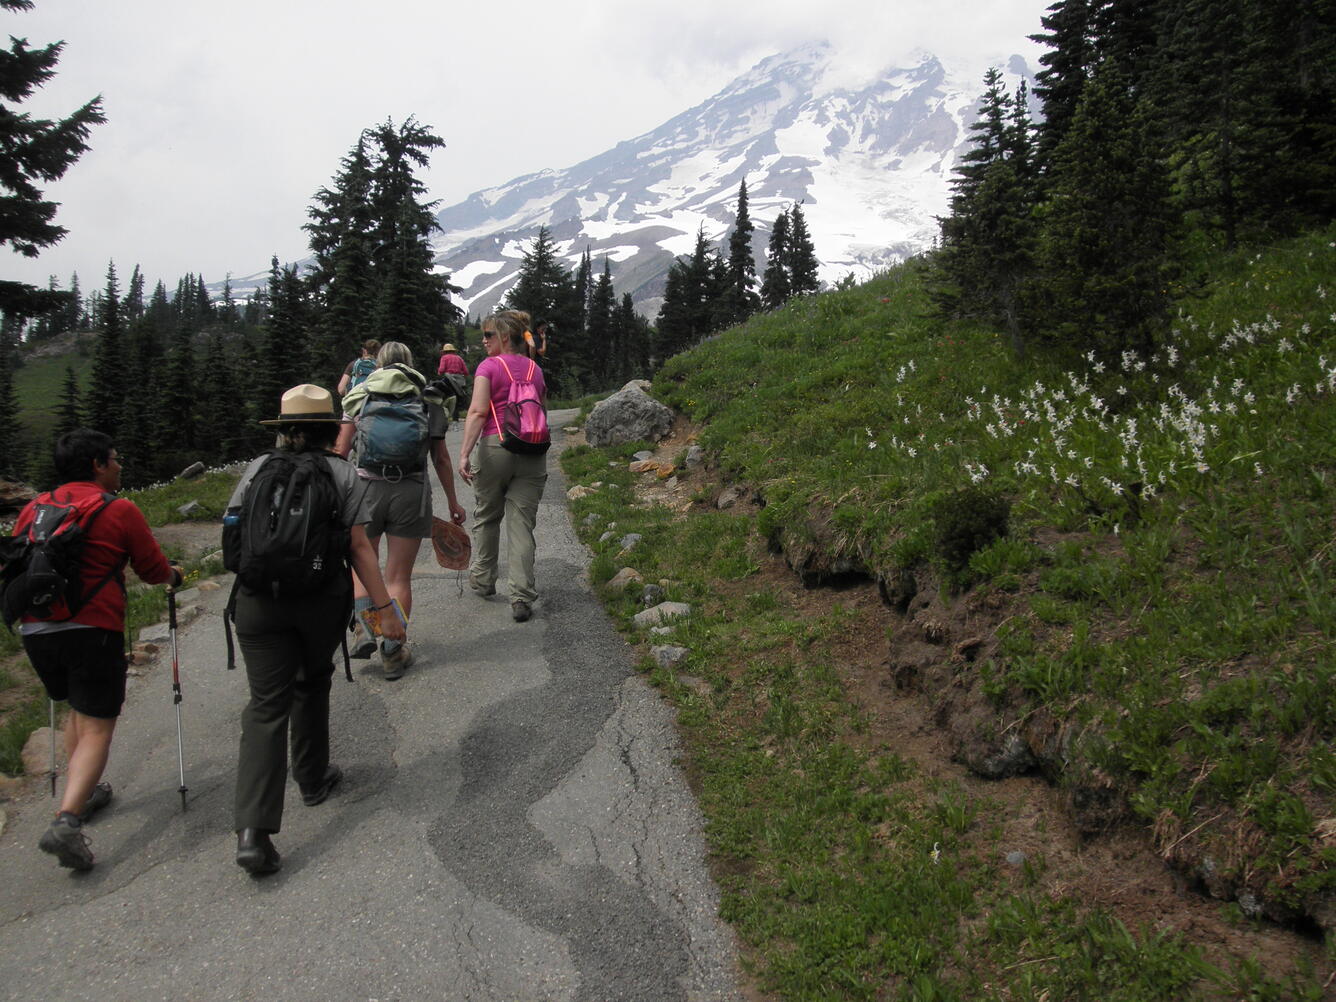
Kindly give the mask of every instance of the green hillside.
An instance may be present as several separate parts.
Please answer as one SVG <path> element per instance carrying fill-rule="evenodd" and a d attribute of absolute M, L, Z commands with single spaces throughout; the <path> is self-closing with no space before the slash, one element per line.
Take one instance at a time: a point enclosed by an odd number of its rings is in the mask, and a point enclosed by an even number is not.
<path fill-rule="evenodd" d="M 668 361 L 653 390 L 687 417 L 712 463 L 708 475 L 678 470 L 695 503 L 628 502 L 640 479 L 619 462 L 637 447 L 568 452 L 572 481 L 600 487 L 573 503 L 601 584 L 628 565 L 694 610 L 670 641 L 692 652 L 678 668 L 646 667 L 679 704 L 729 917 L 737 924 L 762 983 L 782 998 L 1033 999 L 1321 998 L 1334 966 L 1330 933 L 1336 922 L 1336 605 L 1333 519 L 1336 479 L 1336 228 L 1280 245 L 1211 260 L 1209 286 L 1181 306 L 1172 333 L 1151 357 L 1102 360 L 1083 345 L 1017 362 L 997 331 L 932 319 L 919 265 L 911 263 L 859 287 L 801 299 Z M 1147 881 L 1178 875 L 1182 915 L 1145 914 L 1104 890 L 1052 878 L 1068 851 L 1057 831 L 1039 829 L 1021 864 L 1003 865 L 1015 801 L 1057 801 L 1080 854 L 1139 845 L 1153 864 Z M 919 727 L 933 732 L 973 777 L 1033 776 L 1028 794 L 1002 783 L 947 781 L 905 739 Z M 641 608 L 638 589 L 616 594 L 603 587 L 610 609 L 627 622 Z M 756 503 L 722 512 L 712 503 L 722 485 L 739 485 Z M 632 554 L 621 551 L 627 532 L 643 537 Z"/>
<path fill-rule="evenodd" d="M 51 435 L 54 427 L 68 368 L 73 368 L 82 385 L 86 386 L 92 370 L 91 335 L 87 335 L 87 340 L 76 342 L 74 335 L 66 335 L 57 342 L 42 344 L 42 353 L 22 352 L 22 365 L 16 370 L 14 382 L 16 402 L 18 409 L 18 439 L 29 458 L 49 452 Z"/>

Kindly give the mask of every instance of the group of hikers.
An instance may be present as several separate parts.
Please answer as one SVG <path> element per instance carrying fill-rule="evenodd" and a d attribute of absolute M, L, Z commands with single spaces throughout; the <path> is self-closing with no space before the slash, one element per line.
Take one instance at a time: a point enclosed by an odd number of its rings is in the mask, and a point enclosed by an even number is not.
<path fill-rule="evenodd" d="M 412 572 L 422 540 L 433 532 L 431 473 L 443 487 L 454 526 L 465 524 L 445 435 L 459 380 L 426 379 L 405 344 L 368 342 L 339 382 L 340 405 L 328 389 L 305 383 L 284 392 L 277 418 L 260 422 L 276 431 L 275 446 L 248 464 L 230 499 L 223 523 L 223 565 L 237 575 L 227 610 L 245 663 L 250 695 L 242 714 L 234 810 L 237 864 L 255 877 L 274 873 L 282 863 L 271 837 L 281 829 L 289 762 L 305 806 L 320 805 L 339 784 L 343 772 L 330 761 L 329 704 L 335 653 L 345 642 L 348 656 L 365 660 L 378 653 L 386 680 L 399 679 L 414 660 L 408 633 L 413 611 Z M 146 583 L 180 586 L 184 572 L 165 558 L 138 507 L 118 496 L 121 466 L 113 440 L 101 431 L 80 428 L 61 437 L 54 448 L 58 486 L 25 506 L 1 555 L 4 621 L 14 624 L 50 699 L 70 704 L 64 731 L 68 762 L 60 808 L 38 845 L 71 870 L 90 870 L 95 860 L 83 827 L 114 795 L 103 774 L 126 690 L 124 567 L 129 564 Z M 546 384 L 536 358 L 546 351 L 545 329 L 520 310 L 490 314 L 481 325 L 484 357 L 473 373 L 457 470 L 475 494 L 468 584 L 486 599 L 497 592 L 500 531 L 504 521 L 508 548 L 507 583 L 513 620 L 529 621 L 537 598 L 534 573 L 536 519 L 547 476 Z M 447 342 L 436 374 L 467 377 L 467 365 Z"/>

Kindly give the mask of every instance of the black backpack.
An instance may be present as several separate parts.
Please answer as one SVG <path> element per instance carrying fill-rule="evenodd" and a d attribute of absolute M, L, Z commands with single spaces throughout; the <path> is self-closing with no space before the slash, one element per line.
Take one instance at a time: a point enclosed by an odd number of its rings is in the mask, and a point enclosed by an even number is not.
<path fill-rule="evenodd" d="M 274 598 L 290 598 L 321 594 L 331 590 L 339 581 L 350 582 L 350 530 L 342 522 L 342 497 L 331 472 L 327 455 L 322 452 L 295 453 L 276 450 L 269 452 L 247 486 L 239 507 L 226 512 L 223 530 L 223 566 L 236 575 L 224 622 L 235 618 L 235 602 L 238 589 Z M 230 627 L 227 631 L 229 669 L 235 665 Z"/>
<path fill-rule="evenodd" d="M 82 589 L 81 562 L 85 541 L 95 521 L 115 498 L 109 492 L 91 495 L 80 501 L 58 499 L 56 490 L 37 497 L 34 516 L 25 532 L 4 538 L 0 543 L 0 607 L 5 625 L 11 628 L 16 620 L 25 615 L 48 621 L 68 621 L 108 582 L 118 577 L 119 567 L 115 568 L 86 591 Z"/>
<path fill-rule="evenodd" d="M 324 453 L 271 451 L 252 477 L 239 508 L 224 519 L 223 546 L 224 568 L 237 574 L 237 580 L 246 590 L 276 598 L 292 598 L 322 593 L 349 571 L 349 528 L 342 523 L 342 499 Z"/>

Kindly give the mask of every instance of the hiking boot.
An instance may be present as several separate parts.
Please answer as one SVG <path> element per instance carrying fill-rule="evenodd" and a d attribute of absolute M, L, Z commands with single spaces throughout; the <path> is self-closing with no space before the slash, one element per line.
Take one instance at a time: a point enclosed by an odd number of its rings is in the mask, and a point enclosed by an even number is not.
<path fill-rule="evenodd" d="M 254 876 L 261 876 L 277 872 L 281 867 L 281 858 L 277 850 L 273 845 L 269 833 L 258 829 L 248 828 L 239 831 L 236 856 L 236 864 Z"/>
<path fill-rule="evenodd" d="M 99 811 L 108 805 L 113 797 L 112 786 L 107 782 L 99 782 L 94 788 L 79 815 L 81 822 L 87 822 Z"/>
<path fill-rule="evenodd" d="M 349 657 L 353 659 L 364 660 L 368 659 L 375 653 L 377 644 L 375 638 L 367 633 L 363 624 L 359 620 L 353 628 L 353 641 L 349 648 Z"/>
<path fill-rule="evenodd" d="M 532 613 L 532 609 L 530 603 L 520 600 L 518 600 L 512 603 L 512 617 L 514 621 L 520 623 L 528 621 L 531 617 Z"/>
<path fill-rule="evenodd" d="M 473 591 L 481 597 L 486 598 L 495 595 L 496 591 L 494 583 L 483 586 L 478 580 L 470 578 L 470 586 Z"/>
<path fill-rule="evenodd" d="M 89 839 L 82 833 L 80 818 L 72 813 L 61 811 L 39 840 L 39 848 L 46 853 L 57 856 L 59 864 L 64 867 L 80 871 L 91 870 L 94 864 L 94 857 L 89 847 Z"/>
<path fill-rule="evenodd" d="M 392 653 L 386 653 L 382 644 L 381 657 L 385 680 L 396 680 L 402 677 L 408 666 L 413 662 L 413 655 L 408 643 L 404 641 Z"/>
<path fill-rule="evenodd" d="M 302 788 L 302 801 L 307 806 L 315 806 L 325 801 L 342 779 L 342 771 L 338 766 L 329 765 L 321 782 L 313 788 Z"/>

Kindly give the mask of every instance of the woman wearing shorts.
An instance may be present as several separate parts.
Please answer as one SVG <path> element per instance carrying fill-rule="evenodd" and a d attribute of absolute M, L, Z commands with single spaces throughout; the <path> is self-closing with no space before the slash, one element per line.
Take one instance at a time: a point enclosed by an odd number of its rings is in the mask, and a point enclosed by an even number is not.
<path fill-rule="evenodd" d="M 381 535 L 387 538 L 387 554 L 384 575 L 389 592 L 400 603 L 406 619 L 412 617 L 412 573 L 422 540 L 430 536 L 432 518 L 431 487 L 426 475 L 430 466 L 447 496 L 452 521 L 462 525 L 466 516 L 456 497 L 454 472 L 445 442 L 448 419 L 441 405 L 441 398 L 427 384 L 426 379 L 414 369 L 412 353 L 402 342 L 384 342 L 376 358 L 378 368 L 343 399 L 343 424 L 335 451 L 347 457 L 360 430 L 369 432 L 369 405 L 389 399 L 426 402 L 427 427 L 419 461 L 391 468 L 378 465 L 362 443 L 357 448 L 357 473 L 365 491 L 370 520 L 365 529 L 378 555 Z M 408 642 L 383 641 L 380 654 L 386 680 L 399 679 L 414 658 Z M 355 625 L 351 657 L 367 658 L 376 650 L 375 639 L 366 634 L 359 620 Z M 355 578 L 355 608 L 359 612 L 373 603 Z"/>

